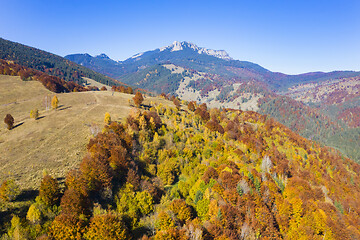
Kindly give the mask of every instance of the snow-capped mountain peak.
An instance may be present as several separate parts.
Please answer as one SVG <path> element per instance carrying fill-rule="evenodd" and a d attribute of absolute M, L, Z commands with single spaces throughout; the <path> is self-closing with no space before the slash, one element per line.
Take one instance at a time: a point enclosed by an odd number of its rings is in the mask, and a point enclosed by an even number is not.
<path fill-rule="evenodd" d="M 164 47 L 163 47 L 159 49 L 160 51 L 169 50 L 172 52 L 176 51 L 180 51 L 185 49 L 188 48 L 192 49 L 200 54 L 205 54 L 216 57 L 221 59 L 228 60 L 233 60 L 228 54 L 225 50 L 216 50 L 199 47 L 195 44 L 189 42 L 183 41 L 184 42 L 174 41 L 171 45 Z"/>
<path fill-rule="evenodd" d="M 102 53 L 100 54 L 95 56 L 95 57 L 100 58 L 106 59 L 110 59 L 106 54 Z"/>

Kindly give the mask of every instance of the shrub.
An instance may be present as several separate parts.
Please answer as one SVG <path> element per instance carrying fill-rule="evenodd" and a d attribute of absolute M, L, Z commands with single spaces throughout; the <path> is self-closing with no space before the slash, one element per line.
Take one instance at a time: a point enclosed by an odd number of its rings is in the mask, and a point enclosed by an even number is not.
<path fill-rule="evenodd" d="M 103 91 L 107 91 L 107 89 L 104 85 L 103 88 L 102 86 L 100 90 Z"/>
<path fill-rule="evenodd" d="M 14 121 L 14 118 L 9 114 L 7 114 L 4 120 L 5 124 L 7 124 L 7 127 L 10 131 L 13 127 Z"/>

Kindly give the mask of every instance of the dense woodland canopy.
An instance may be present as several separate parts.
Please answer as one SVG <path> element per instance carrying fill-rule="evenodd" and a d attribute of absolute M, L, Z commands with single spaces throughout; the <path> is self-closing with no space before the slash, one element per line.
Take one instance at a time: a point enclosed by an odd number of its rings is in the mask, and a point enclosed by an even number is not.
<path fill-rule="evenodd" d="M 360 215 L 359 164 L 315 143 L 301 137 L 267 116 L 249 111 L 244 112 L 227 109 L 207 109 L 205 103 L 199 106 L 192 102 L 189 110 L 183 105 L 181 109 L 160 105 L 153 106 L 147 111 L 135 108 L 124 123 L 113 122 L 105 126 L 103 132 L 92 138 L 87 146 L 88 152 L 77 169 L 70 171 L 66 177 L 64 188 L 60 188 L 55 180 L 46 175 L 41 183 L 39 195 L 28 210 L 26 218 L 14 215 L 4 229 L 3 239 L 18 237 L 33 239 L 228 239 L 359 239 Z"/>

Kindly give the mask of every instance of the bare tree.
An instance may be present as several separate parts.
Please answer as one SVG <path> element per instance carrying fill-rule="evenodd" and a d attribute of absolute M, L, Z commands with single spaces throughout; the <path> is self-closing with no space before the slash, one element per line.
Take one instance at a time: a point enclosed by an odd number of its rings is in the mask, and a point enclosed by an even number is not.
<path fill-rule="evenodd" d="M 261 168 L 262 172 L 266 173 L 264 172 L 266 172 L 270 173 L 269 172 L 272 167 L 272 162 L 269 157 L 270 156 L 265 155 L 267 156 L 264 156 L 262 161 Z"/>
<path fill-rule="evenodd" d="M 50 96 L 46 95 L 44 98 L 43 102 L 44 104 L 45 109 L 48 110 L 50 109 L 51 104 L 51 100 Z"/>

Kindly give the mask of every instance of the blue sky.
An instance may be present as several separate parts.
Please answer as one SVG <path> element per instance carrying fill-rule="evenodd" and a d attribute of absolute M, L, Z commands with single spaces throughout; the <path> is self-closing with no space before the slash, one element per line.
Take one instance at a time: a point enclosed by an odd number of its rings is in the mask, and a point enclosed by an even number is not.
<path fill-rule="evenodd" d="M 270 70 L 293 74 L 315 71 L 360 70 L 360 0 L 290 0 L 204 1 L 173 1 L 147 0 L 143 1 L 75 0 L 31 0 L 0 0 L 1 11 L 0 30 L 0 37 L 35 47 L 63 56 L 74 53 L 88 53 L 92 55 L 103 53 L 116 60 L 123 60 L 137 53 L 168 45 L 175 41 L 189 41 L 206 48 L 226 50 L 233 59 L 245 60 L 257 63 Z"/>

